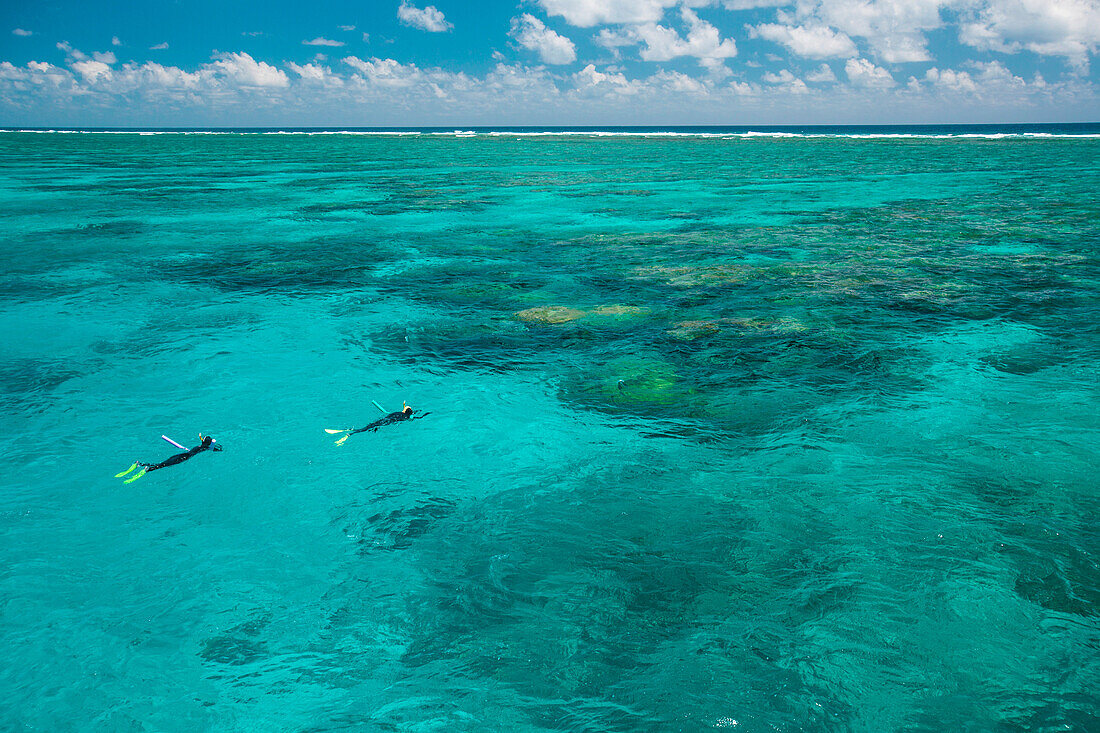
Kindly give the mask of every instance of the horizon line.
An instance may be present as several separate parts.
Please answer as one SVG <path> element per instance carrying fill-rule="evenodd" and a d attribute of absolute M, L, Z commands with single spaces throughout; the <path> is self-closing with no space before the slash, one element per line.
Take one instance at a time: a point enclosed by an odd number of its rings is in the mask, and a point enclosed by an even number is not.
<path fill-rule="evenodd" d="M 993 122 L 891 123 L 819 123 L 681 124 L 629 125 L 613 124 L 539 125 L 535 124 L 465 125 L 459 123 L 424 125 L 225 125 L 210 126 L 190 125 L 148 125 L 96 126 L 0 124 L 0 131 L 223 131 L 263 130 L 307 130 L 330 131 L 342 130 L 411 131 L 427 130 L 454 131 L 542 130 L 565 131 L 637 130 L 656 131 L 687 129 L 738 129 L 751 130 L 761 128 L 792 129 L 843 128 L 973 128 L 1014 127 L 1019 128 L 1100 126 L 1100 120 L 1093 121 L 1053 122 Z"/>

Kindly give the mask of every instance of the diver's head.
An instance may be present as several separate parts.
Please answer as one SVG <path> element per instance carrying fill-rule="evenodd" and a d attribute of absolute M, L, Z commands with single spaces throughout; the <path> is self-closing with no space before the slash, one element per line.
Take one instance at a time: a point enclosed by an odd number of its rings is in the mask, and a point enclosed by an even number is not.
<path fill-rule="evenodd" d="M 206 436 L 200 436 L 202 439 L 201 447 L 209 449 L 216 451 L 222 451 L 222 446 L 214 443 L 214 439 L 208 435 Z"/>
<path fill-rule="evenodd" d="M 413 408 L 407 405 L 405 405 L 402 410 L 402 414 L 407 415 L 411 415 L 413 412 Z"/>

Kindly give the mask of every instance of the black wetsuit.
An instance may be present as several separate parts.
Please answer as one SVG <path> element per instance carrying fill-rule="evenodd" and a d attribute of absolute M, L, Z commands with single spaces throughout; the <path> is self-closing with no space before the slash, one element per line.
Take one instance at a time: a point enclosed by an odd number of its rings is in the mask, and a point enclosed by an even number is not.
<path fill-rule="evenodd" d="M 138 465 L 144 468 L 146 472 L 178 464 L 189 459 L 195 455 L 208 450 L 221 451 L 222 447 L 219 445 L 215 445 L 213 440 L 210 436 L 206 436 L 201 444 L 185 452 L 174 455 L 159 463 L 152 464 L 137 462 Z"/>
<path fill-rule="evenodd" d="M 381 427 L 412 419 L 413 415 L 413 411 L 400 411 L 391 413 L 361 428 L 348 431 L 348 435 L 369 431 L 373 431 Z"/>

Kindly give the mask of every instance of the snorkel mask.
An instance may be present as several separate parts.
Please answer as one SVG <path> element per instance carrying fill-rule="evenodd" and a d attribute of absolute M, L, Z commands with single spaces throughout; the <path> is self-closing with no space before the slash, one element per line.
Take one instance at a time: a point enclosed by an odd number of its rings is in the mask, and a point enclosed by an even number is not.
<path fill-rule="evenodd" d="M 211 436 L 204 436 L 200 432 L 199 437 L 203 445 L 214 451 L 219 451 L 223 450 L 223 446 L 216 444 L 216 440 Z"/>

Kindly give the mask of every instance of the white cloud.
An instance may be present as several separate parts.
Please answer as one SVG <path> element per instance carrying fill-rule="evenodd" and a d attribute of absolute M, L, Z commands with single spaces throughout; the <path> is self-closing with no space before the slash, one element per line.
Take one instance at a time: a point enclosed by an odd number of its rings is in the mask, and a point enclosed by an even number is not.
<path fill-rule="evenodd" d="M 736 43 L 731 39 L 721 39 L 718 29 L 713 25 L 701 19 L 690 9 L 684 6 L 681 10 L 681 18 L 689 30 L 685 39 L 675 29 L 651 23 L 628 26 L 616 31 L 605 29 L 594 39 L 597 44 L 616 51 L 620 47 L 637 44 L 644 44 L 639 53 L 641 59 L 647 61 L 662 62 L 685 56 L 698 58 L 701 62 L 712 62 L 737 56 Z M 704 64 L 713 67 L 714 63 Z"/>
<path fill-rule="evenodd" d="M 976 78 L 980 81 L 986 83 L 1006 84 L 1012 86 L 1022 86 L 1026 84 L 1021 77 L 1013 75 L 1004 65 L 997 61 L 990 62 L 972 62 L 970 65 L 979 72 Z M 1035 74 L 1039 84 L 1043 85 L 1042 78 L 1039 74 Z"/>
<path fill-rule="evenodd" d="M 88 59 L 88 56 L 82 52 L 74 48 L 66 41 L 63 41 L 56 43 L 56 49 L 66 52 L 68 60 L 75 60 L 79 61 Z"/>
<path fill-rule="evenodd" d="M 243 87 L 288 87 L 289 81 L 285 73 L 275 67 L 264 62 L 257 62 L 248 54 L 243 52 L 218 54 L 216 60 L 207 66 L 217 71 L 234 84 Z"/>
<path fill-rule="evenodd" d="M 118 36 L 113 36 L 111 41 L 112 45 L 117 47 L 122 45 L 120 40 Z"/>
<path fill-rule="evenodd" d="M 0 61 L 0 114 L 20 124 L 136 124 L 217 125 L 231 119 L 241 124 L 275 125 L 332 124 L 470 124 L 620 124 L 643 121 L 659 113 L 663 123 L 692 124 L 737 119 L 753 124 L 783 119 L 794 122 L 1010 121 L 1049 118 L 1054 114 L 1085 119 L 1098 108 L 1094 83 L 1072 74 L 1050 82 L 1037 75 L 1024 81 L 999 62 L 961 64 L 954 68 L 937 67 L 905 75 L 909 84 L 900 87 L 872 56 L 802 70 L 780 64 L 754 83 L 720 76 L 725 59 L 699 58 L 710 65 L 707 71 L 662 70 L 636 78 L 620 67 L 589 64 L 574 74 L 548 67 L 498 64 L 489 72 L 476 76 L 384 58 L 347 57 L 332 67 L 317 58 L 308 63 L 281 63 L 281 69 L 243 53 L 221 54 L 189 70 L 152 63 L 106 63 L 102 54 L 92 58 L 66 44 L 59 45 L 68 57 L 63 67 L 35 61 L 22 66 Z M 681 29 L 680 43 L 688 43 Z"/>
<path fill-rule="evenodd" d="M 33 32 L 20 28 L 13 29 L 12 34 L 18 36 L 25 37 L 33 35 Z"/>
<path fill-rule="evenodd" d="M 1025 49 L 1041 55 L 1063 56 L 1074 66 L 1084 69 L 1088 66 L 1088 54 L 1095 54 L 1100 44 L 1100 3 L 1095 0 L 985 0 L 977 4 L 967 21 L 960 25 L 959 40 L 965 44 L 981 50 L 1015 53 Z"/>
<path fill-rule="evenodd" d="M 605 28 L 593 39 L 596 44 L 617 52 L 617 48 L 636 45 L 639 41 L 636 35 L 626 30 L 614 30 Z"/>
<path fill-rule="evenodd" d="M 110 66 L 104 62 L 92 60 L 75 61 L 71 66 L 83 78 L 85 82 L 94 83 L 101 81 L 109 80 L 113 74 Z"/>
<path fill-rule="evenodd" d="M 734 11 L 785 6 L 791 4 L 791 0 L 725 0 L 722 4 L 726 9 Z"/>
<path fill-rule="evenodd" d="M 453 24 L 446 21 L 443 13 L 433 6 L 428 6 L 422 9 L 410 4 L 407 0 L 403 0 L 398 9 L 398 17 L 403 24 L 429 32 L 445 32 L 453 28 Z"/>
<path fill-rule="evenodd" d="M 787 92 L 800 95 L 808 93 L 809 89 L 803 81 L 787 69 L 783 69 L 776 73 L 772 72 L 765 73 L 762 78 L 764 82 L 781 87 Z"/>
<path fill-rule="evenodd" d="M 423 72 L 414 64 L 402 64 L 392 59 L 382 59 L 374 57 L 365 61 L 354 56 L 350 56 L 343 59 L 344 63 L 357 70 L 360 74 L 362 79 L 370 83 L 385 87 L 395 88 L 408 87 L 424 79 Z"/>
<path fill-rule="evenodd" d="M 513 94 L 517 92 L 530 93 L 549 99 L 557 95 L 558 89 L 551 77 L 544 69 L 538 68 L 534 69 L 519 65 L 508 65 L 500 63 L 484 78 L 483 88 L 491 94 Z M 463 85 L 468 88 L 477 88 L 477 80 L 463 78 Z"/>
<path fill-rule="evenodd" d="M 46 90 L 57 92 L 65 88 L 71 90 L 76 81 L 73 76 L 67 69 L 45 62 L 30 61 L 25 67 L 17 67 L 9 62 L 0 62 L 0 80 L 15 85 L 14 90 L 23 90 L 32 95 L 36 95 Z"/>
<path fill-rule="evenodd" d="M 806 81 L 814 83 L 828 83 L 837 81 L 835 74 L 830 66 L 823 63 L 819 68 L 804 75 Z"/>
<path fill-rule="evenodd" d="M 717 4 L 716 0 L 535 0 L 549 15 L 562 17 L 570 25 L 581 27 L 591 27 L 599 25 L 612 25 L 656 23 L 662 20 L 667 9 L 679 6 L 686 8 L 710 6 Z M 760 6 L 782 4 L 788 4 L 793 0 L 763 0 Z"/>
<path fill-rule="evenodd" d="M 599 95 L 610 94 L 631 96 L 639 92 L 639 85 L 629 80 L 620 72 L 610 72 L 605 73 L 597 71 L 593 64 L 589 64 L 571 76 L 575 86 L 575 90 L 583 94 L 594 94 Z"/>
<path fill-rule="evenodd" d="M 589 27 L 606 24 L 654 23 L 661 20 L 666 8 L 677 5 L 679 0 L 538 0 L 539 4 L 549 15 L 562 17 L 570 26 Z"/>
<path fill-rule="evenodd" d="M 845 65 L 845 72 L 851 84 L 857 87 L 885 89 L 895 86 L 895 81 L 887 70 L 876 66 L 868 60 L 860 58 L 848 60 Z"/>
<path fill-rule="evenodd" d="M 970 74 L 964 71 L 957 71 L 949 69 L 940 70 L 934 67 L 926 71 L 924 78 L 926 82 L 933 86 L 954 91 L 962 91 L 973 92 L 977 90 L 977 86 Z"/>
<path fill-rule="evenodd" d="M 865 39 L 876 57 L 888 63 L 931 61 L 925 33 L 942 27 L 941 9 L 977 0 L 796 0 L 796 12 L 792 15 L 779 11 L 779 23 L 807 22 L 832 28 L 847 36 Z"/>
<path fill-rule="evenodd" d="M 858 55 L 857 49 L 850 37 L 822 25 L 812 26 L 791 26 L 775 24 L 763 24 L 756 26 L 749 26 L 750 36 L 759 37 L 784 45 L 798 56 L 810 58 L 846 58 Z"/>
<path fill-rule="evenodd" d="M 117 60 L 115 54 L 112 52 L 109 51 L 105 52 L 93 52 L 92 56 L 95 61 L 101 62 L 110 65 L 115 64 Z"/>
<path fill-rule="evenodd" d="M 117 75 L 131 84 L 132 88 L 140 91 L 167 90 L 198 90 L 204 82 L 209 86 L 214 77 L 209 65 L 204 65 L 198 72 L 187 72 L 177 67 L 165 66 L 152 62 L 139 65 L 126 64 Z"/>
<path fill-rule="evenodd" d="M 911 78 L 908 86 L 911 91 L 918 91 L 924 86 L 938 93 L 951 93 L 988 98 L 1017 97 L 1022 93 L 1044 89 L 1047 85 L 1041 75 L 1037 75 L 1030 85 L 1022 78 L 1013 74 L 1000 62 L 972 62 L 968 64 L 973 72 L 951 69 L 939 69 L 934 67 L 926 71 L 922 79 Z"/>
<path fill-rule="evenodd" d="M 167 42 L 163 42 L 149 47 L 149 50 L 166 50 L 169 48 L 169 44 Z"/>
<path fill-rule="evenodd" d="M 339 25 L 338 28 L 342 31 L 348 32 L 356 30 L 356 25 Z"/>
<path fill-rule="evenodd" d="M 546 27 L 542 21 L 531 15 L 526 13 L 518 18 L 513 19 L 509 35 L 515 39 L 518 44 L 524 48 L 536 51 L 543 62 L 550 64 L 568 64 L 576 60 L 575 46 L 571 40 Z"/>
<path fill-rule="evenodd" d="M 717 58 L 704 58 L 699 60 L 700 65 L 706 70 L 708 79 L 715 81 L 729 76 L 733 73 L 726 65 L 725 59 Z"/>
<path fill-rule="evenodd" d="M 704 95 L 708 93 L 706 85 L 700 81 L 683 73 L 668 71 L 661 71 L 646 80 L 646 85 L 652 89 L 656 90 L 672 92 L 679 94 Z"/>
<path fill-rule="evenodd" d="M 302 80 L 333 87 L 338 87 L 343 85 L 343 79 L 337 76 L 327 67 L 317 64 L 309 63 L 301 65 L 291 62 L 286 66 L 297 75 Z"/>
<path fill-rule="evenodd" d="M 346 44 L 343 42 L 321 37 L 319 37 L 309 40 L 303 40 L 302 45 L 317 46 L 341 47 Z"/>

